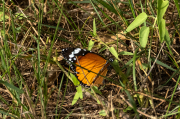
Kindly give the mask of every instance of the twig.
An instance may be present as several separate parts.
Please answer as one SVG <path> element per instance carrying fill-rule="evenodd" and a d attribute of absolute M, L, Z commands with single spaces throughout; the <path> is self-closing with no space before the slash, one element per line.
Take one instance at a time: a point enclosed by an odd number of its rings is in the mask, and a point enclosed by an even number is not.
<path fill-rule="evenodd" d="M 147 79 L 151 72 L 154 67 L 157 60 L 163 47 L 164 47 L 165 42 L 164 41 L 157 56 L 154 62 L 153 61 L 153 66 L 152 64 L 151 68 L 148 73 L 143 82 L 145 82 L 143 83 L 147 82 Z"/>
<path fill-rule="evenodd" d="M 143 115 L 149 118 L 154 119 L 158 119 L 156 117 L 152 116 L 149 115 L 137 109 L 137 113 L 138 112 Z M 129 106 L 133 108 L 133 107 L 121 94 L 120 96 Z"/>

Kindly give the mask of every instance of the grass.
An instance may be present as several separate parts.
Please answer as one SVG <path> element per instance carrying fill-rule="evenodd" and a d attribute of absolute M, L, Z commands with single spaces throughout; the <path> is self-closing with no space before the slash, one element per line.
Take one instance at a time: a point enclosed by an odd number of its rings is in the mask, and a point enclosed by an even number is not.
<path fill-rule="evenodd" d="M 45 1 L 18 1 L 0 1 L 0 28 L 1 32 L 0 37 L 0 94 L 0 118 L 46 118 L 107 118 L 180 118 L 179 95 L 179 22 L 180 13 L 178 0 L 172 0 L 168 1 L 160 0 L 154 1 L 150 0 L 130 1 L 132 0 L 120 1 L 106 1 L 98 0 L 76 1 L 65 0 L 60 2 L 55 0 Z M 61 55 L 61 50 L 67 47 L 78 47 L 90 50 L 106 58 L 113 58 L 115 62 L 111 62 L 112 68 L 108 73 L 106 77 L 105 84 L 97 88 L 92 87 L 88 88 L 79 85 L 76 78 L 67 71 L 66 64 Z"/>

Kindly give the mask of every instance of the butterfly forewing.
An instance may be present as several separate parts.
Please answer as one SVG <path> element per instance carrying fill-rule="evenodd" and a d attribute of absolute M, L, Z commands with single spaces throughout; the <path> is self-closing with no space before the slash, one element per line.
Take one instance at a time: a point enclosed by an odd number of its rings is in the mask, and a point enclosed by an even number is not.
<path fill-rule="evenodd" d="M 91 85 L 94 80 L 96 76 L 102 68 L 106 62 L 106 60 L 98 55 L 97 55 L 93 53 L 87 53 L 84 57 L 80 57 L 80 59 L 78 56 L 78 61 L 80 61 L 75 64 L 79 65 L 79 62 L 81 67 L 78 67 L 77 65 L 76 70 L 78 72 L 82 72 L 78 74 L 77 75 L 79 80 L 83 82 L 81 83 L 87 84 L 87 86 L 90 82 Z M 83 69 L 84 67 L 86 69 Z M 81 68 L 82 66 L 83 68 Z M 87 82 L 89 81 L 89 83 Z M 87 69 L 89 70 L 86 70 Z M 88 81 L 87 80 L 88 78 Z"/>

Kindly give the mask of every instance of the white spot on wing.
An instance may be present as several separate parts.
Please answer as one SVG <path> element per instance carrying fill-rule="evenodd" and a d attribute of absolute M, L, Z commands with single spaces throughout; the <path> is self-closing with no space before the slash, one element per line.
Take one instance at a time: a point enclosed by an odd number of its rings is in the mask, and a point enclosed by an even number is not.
<path fill-rule="evenodd" d="M 68 56 L 71 58 L 75 57 L 74 56 L 74 52 L 73 52 Z"/>
<path fill-rule="evenodd" d="M 81 50 L 80 48 L 76 48 L 74 51 L 74 54 L 78 54 Z"/>

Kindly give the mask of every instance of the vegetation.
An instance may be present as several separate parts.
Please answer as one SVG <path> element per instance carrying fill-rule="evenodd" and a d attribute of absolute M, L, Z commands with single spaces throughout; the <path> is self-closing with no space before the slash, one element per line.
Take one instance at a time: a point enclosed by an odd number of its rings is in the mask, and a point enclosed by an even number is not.
<path fill-rule="evenodd" d="M 180 106 L 179 95 L 180 91 L 179 60 L 179 54 L 180 32 L 179 25 L 180 11 L 179 6 L 180 2 L 177 0 L 87 0 L 80 1 L 70 0 L 7 0 L 9 1 L 1 0 L 0 5 L 0 74 L 0 118 L 38 118 L 46 119 L 47 118 L 101 118 L 146 118 L 180 118 Z M 76 78 L 69 69 L 69 67 L 61 54 L 61 50 L 68 47 L 78 47 L 90 50 L 102 56 L 107 59 L 111 58 L 115 59 L 111 64 L 112 67 L 105 78 L 105 84 L 97 88 L 92 86 L 88 88 L 80 85 Z"/>

